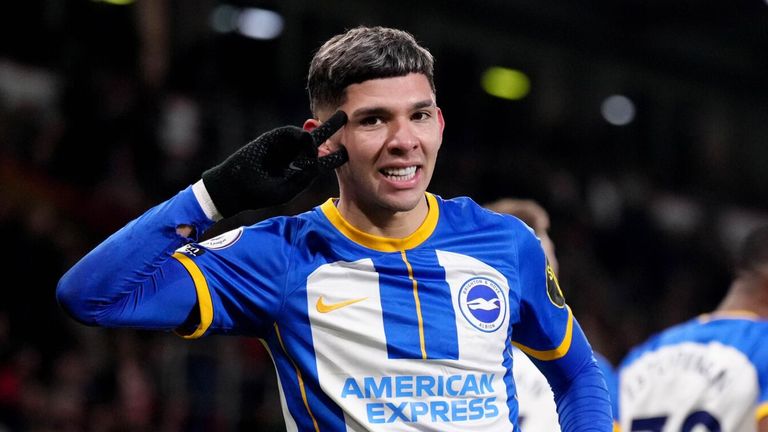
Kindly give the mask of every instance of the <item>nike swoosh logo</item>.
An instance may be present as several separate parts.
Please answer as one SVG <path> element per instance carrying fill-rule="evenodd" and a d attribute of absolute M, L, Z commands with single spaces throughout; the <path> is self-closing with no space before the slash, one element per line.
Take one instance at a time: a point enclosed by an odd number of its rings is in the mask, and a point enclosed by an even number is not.
<path fill-rule="evenodd" d="M 335 303 L 330 304 L 326 304 L 322 296 L 320 296 L 317 301 L 316 306 L 317 311 L 321 313 L 327 313 L 365 300 L 369 297 L 347 300 Z"/>
<path fill-rule="evenodd" d="M 297 164 L 293 161 L 292 160 L 289 164 L 288 168 L 295 171 L 303 171 L 303 168 L 300 167 L 296 165 Z"/>

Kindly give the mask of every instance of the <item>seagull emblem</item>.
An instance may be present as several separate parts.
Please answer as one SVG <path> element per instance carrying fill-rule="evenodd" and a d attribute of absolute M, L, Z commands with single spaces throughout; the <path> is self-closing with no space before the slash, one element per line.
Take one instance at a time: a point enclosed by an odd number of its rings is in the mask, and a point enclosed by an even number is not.
<path fill-rule="evenodd" d="M 476 310 L 491 311 L 489 310 L 499 309 L 500 298 L 493 298 L 492 300 L 488 300 L 481 298 L 477 298 L 473 300 L 466 303 L 468 307 L 472 310 Z"/>

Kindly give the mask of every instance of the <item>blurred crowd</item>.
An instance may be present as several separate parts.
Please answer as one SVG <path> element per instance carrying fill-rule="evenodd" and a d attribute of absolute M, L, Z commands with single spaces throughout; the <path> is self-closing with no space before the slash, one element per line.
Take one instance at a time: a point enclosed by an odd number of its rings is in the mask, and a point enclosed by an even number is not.
<path fill-rule="evenodd" d="M 43 1 L 20 2 L 3 20 L 0 57 L 0 236 L 5 244 L 2 262 L 5 286 L 0 304 L 0 431 L 185 431 L 284 430 L 273 366 L 260 341 L 232 336 L 186 341 L 172 334 L 87 328 L 65 317 L 54 300 L 57 279 L 86 252 L 127 221 L 199 178 L 201 172 L 263 130 L 287 123 L 299 124 L 309 113 L 301 84 L 286 80 L 240 91 L 242 80 L 272 80 L 268 64 L 233 73 L 238 63 L 226 56 L 218 42 L 185 39 L 167 25 L 173 1 L 139 2 L 129 12 L 99 2 L 66 2 L 66 13 Z M 697 183 L 682 173 L 666 175 L 664 184 L 630 153 L 613 148 L 611 135 L 568 134 L 568 124 L 543 132 L 505 135 L 507 142 L 462 117 L 461 100 L 445 87 L 446 141 L 431 190 L 444 196 L 469 195 L 481 203 L 505 196 L 536 199 L 550 212 L 553 238 L 560 262 L 560 280 L 568 301 L 595 348 L 616 364 L 631 346 L 657 330 L 713 308 L 726 290 L 730 275 L 729 252 L 748 230 L 766 219 L 765 207 L 739 198 L 745 183 L 731 180 L 716 162 L 728 159 L 726 149 L 715 146 L 684 167 L 706 184 L 700 189 L 683 186 Z M 206 237 L 274 213 L 304 211 L 334 192 L 334 179 L 321 179 L 296 200 L 281 208 L 247 213 L 215 225 Z M 197 1 L 199 9 L 211 2 Z"/>

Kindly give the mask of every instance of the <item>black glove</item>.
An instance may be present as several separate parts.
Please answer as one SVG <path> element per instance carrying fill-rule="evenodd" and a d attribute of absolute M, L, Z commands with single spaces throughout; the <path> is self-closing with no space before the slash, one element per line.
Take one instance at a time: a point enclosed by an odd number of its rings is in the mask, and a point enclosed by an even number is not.
<path fill-rule="evenodd" d="M 215 206 L 222 216 L 228 217 L 244 210 L 262 208 L 287 202 L 307 187 L 320 173 L 332 170 L 348 161 L 348 155 L 343 147 L 338 151 L 323 157 L 317 158 L 317 147 L 327 140 L 347 122 L 347 115 L 342 111 L 338 111 L 310 133 L 298 127 L 288 126 L 277 128 L 263 134 L 238 150 L 220 164 L 204 172 L 202 178 L 205 186 Z"/>

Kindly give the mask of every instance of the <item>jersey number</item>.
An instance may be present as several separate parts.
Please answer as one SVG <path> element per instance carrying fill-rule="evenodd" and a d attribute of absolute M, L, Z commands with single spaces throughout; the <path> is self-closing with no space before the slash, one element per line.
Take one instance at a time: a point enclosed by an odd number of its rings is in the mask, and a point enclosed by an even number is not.
<path fill-rule="evenodd" d="M 721 432 L 721 428 L 718 420 L 706 411 L 697 411 L 688 415 L 683 422 L 680 432 L 691 432 L 695 426 L 705 426 L 709 432 Z M 638 419 L 634 419 L 631 424 L 631 432 L 661 432 L 666 422 L 668 417 L 664 416 L 662 417 L 657 417 Z"/>

